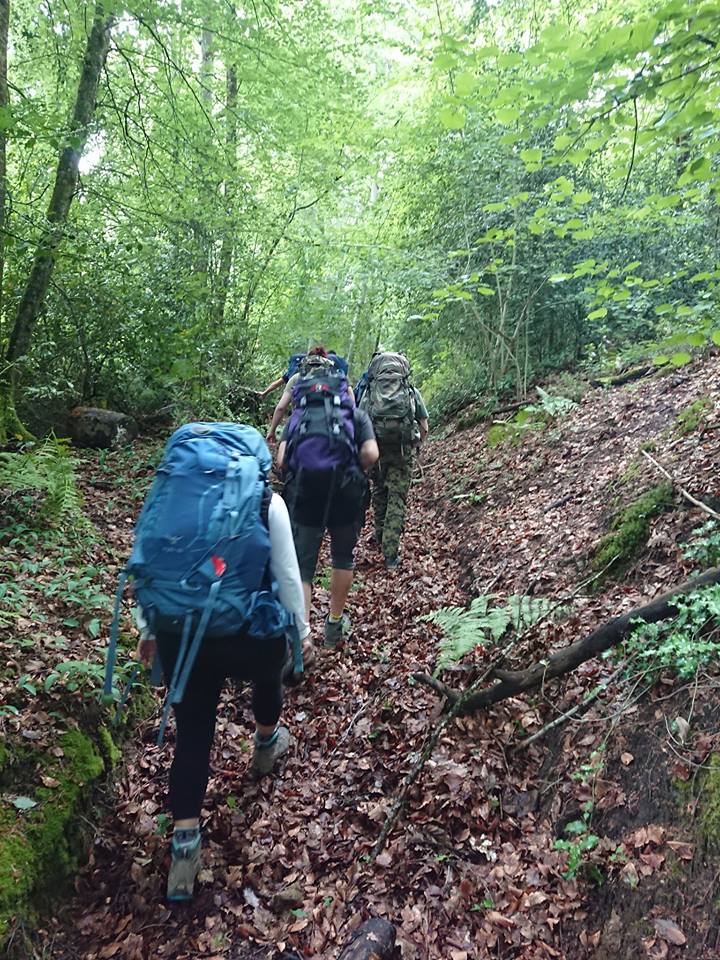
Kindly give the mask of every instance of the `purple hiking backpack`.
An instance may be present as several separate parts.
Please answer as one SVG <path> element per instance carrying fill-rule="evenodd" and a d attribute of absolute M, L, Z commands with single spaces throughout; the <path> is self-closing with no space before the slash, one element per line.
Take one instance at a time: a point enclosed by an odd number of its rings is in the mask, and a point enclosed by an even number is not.
<path fill-rule="evenodd" d="M 345 376 L 334 367 L 327 365 L 318 365 L 305 373 L 294 387 L 292 397 L 293 411 L 289 420 L 288 433 L 287 464 L 293 473 L 301 471 L 330 471 L 337 468 L 344 469 L 357 464 L 357 449 L 355 437 L 354 410 Z"/>

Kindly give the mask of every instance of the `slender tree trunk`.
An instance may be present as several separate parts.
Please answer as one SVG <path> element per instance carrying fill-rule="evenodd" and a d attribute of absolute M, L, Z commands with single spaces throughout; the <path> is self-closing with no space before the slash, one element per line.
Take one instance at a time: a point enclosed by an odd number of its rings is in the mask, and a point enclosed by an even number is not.
<path fill-rule="evenodd" d="M 4 302 L 3 291 L 5 256 L 5 239 L 7 184 L 6 153 L 7 145 L 6 124 L 2 123 L 0 131 L 0 317 L 2 317 Z M 7 76 L 8 37 L 9 29 L 10 0 L 0 0 L 0 112 L 6 114 L 9 107 L 9 96 Z"/>
<path fill-rule="evenodd" d="M 237 169 L 237 117 L 236 112 L 238 88 L 236 67 L 232 64 L 227 71 L 227 82 L 226 105 L 227 119 L 226 134 L 228 174 L 225 181 L 225 205 L 226 215 L 219 260 L 215 317 L 217 327 L 221 325 L 224 318 L 234 253 L 234 225 L 233 220 L 235 188 L 235 180 Z"/>
<path fill-rule="evenodd" d="M 9 425 L 14 426 L 14 389 L 15 365 L 28 351 L 36 322 L 43 308 L 58 248 L 63 238 L 71 204 L 76 191 L 79 177 L 79 162 L 88 138 L 95 109 L 100 80 L 109 47 L 110 33 L 114 17 L 106 12 L 106 4 L 98 2 L 95 9 L 91 31 L 88 37 L 71 123 L 66 138 L 66 144 L 60 152 L 53 191 L 46 217 L 46 225 L 38 246 L 10 336 L 5 360 L 11 372 L 5 383 L 1 384 L 0 409 L 0 443 Z"/>

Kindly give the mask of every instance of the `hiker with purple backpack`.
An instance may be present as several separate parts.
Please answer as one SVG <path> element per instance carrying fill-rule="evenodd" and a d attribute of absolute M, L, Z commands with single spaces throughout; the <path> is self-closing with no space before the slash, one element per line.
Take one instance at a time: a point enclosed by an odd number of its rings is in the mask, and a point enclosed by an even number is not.
<path fill-rule="evenodd" d="M 351 625 L 345 606 L 353 578 L 355 546 L 363 523 L 368 491 L 367 473 L 377 461 L 379 453 L 371 421 L 365 412 L 356 409 L 345 375 L 334 365 L 322 347 L 317 347 L 308 354 L 297 375 L 289 380 L 287 391 L 293 410 L 279 444 L 277 461 L 285 480 L 283 495 L 289 509 L 305 598 L 305 617 L 309 620 L 312 586 L 319 552 L 326 529 L 330 534 L 332 563 L 330 609 L 324 622 L 324 646 L 336 648 L 350 635 Z"/>

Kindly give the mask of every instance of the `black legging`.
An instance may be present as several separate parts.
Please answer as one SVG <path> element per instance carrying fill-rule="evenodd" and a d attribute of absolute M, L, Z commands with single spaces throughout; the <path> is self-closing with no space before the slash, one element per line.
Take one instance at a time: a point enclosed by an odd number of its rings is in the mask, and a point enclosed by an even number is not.
<path fill-rule="evenodd" d="M 243 636 L 221 639 L 206 638 L 202 643 L 186 687 L 182 702 L 174 706 L 177 730 L 175 752 L 169 779 L 169 805 L 175 820 L 199 817 L 209 777 L 209 758 L 214 736 L 218 701 L 225 681 L 229 677 L 238 682 L 250 682 L 252 686 L 252 708 L 255 719 L 259 724 L 271 726 L 277 723 L 283 704 L 282 674 L 286 656 L 287 644 L 285 635 L 262 639 L 256 639 Z M 167 683 L 172 676 L 180 643 L 178 635 L 160 634 L 157 638 L 158 652 Z"/>

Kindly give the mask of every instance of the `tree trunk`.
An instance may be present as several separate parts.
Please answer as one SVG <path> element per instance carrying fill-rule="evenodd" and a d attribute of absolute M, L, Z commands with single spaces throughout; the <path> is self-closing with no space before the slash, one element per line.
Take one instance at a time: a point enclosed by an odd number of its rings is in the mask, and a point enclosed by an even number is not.
<path fill-rule="evenodd" d="M 7 147 L 6 121 L 9 110 L 9 96 L 7 74 L 8 37 L 9 29 L 10 0 L 0 0 L 0 112 L 3 116 L 0 125 L 0 319 L 2 315 L 4 302 L 3 292 L 5 247 L 6 207 L 7 189 L 6 151 Z"/>
<path fill-rule="evenodd" d="M 225 202 L 226 218 L 221 246 L 216 287 L 215 319 L 217 327 L 220 327 L 224 319 L 234 251 L 234 225 L 232 220 L 234 211 L 234 182 L 237 170 L 237 117 L 236 113 L 238 88 L 236 67 L 232 64 L 227 71 L 226 111 L 227 115 L 226 135 L 228 174 L 225 181 Z"/>
<path fill-rule="evenodd" d="M 28 352 L 35 324 L 43 308 L 58 248 L 63 238 L 71 204 L 77 188 L 79 173 L 79 161 L 88 138 L 95 109 L 101 75 L 108 52 L 113 16 L 106 13 L 105 4 L 100 1 L 95 8 L 92 28 L 88 38 L 70 127 L 58 160 L 54 187 L 46 217 L 46 224 L 38 246 L 10 336 L 6 357 L 7 365 L 14 370 L 15 364 Z M 0 416 L 4 416 L 4 422 L 0 423 L 0 440 L 8 425 L 8 411 L 13 408 L 14 377 L 11 373 L 0 386 Z"/>

